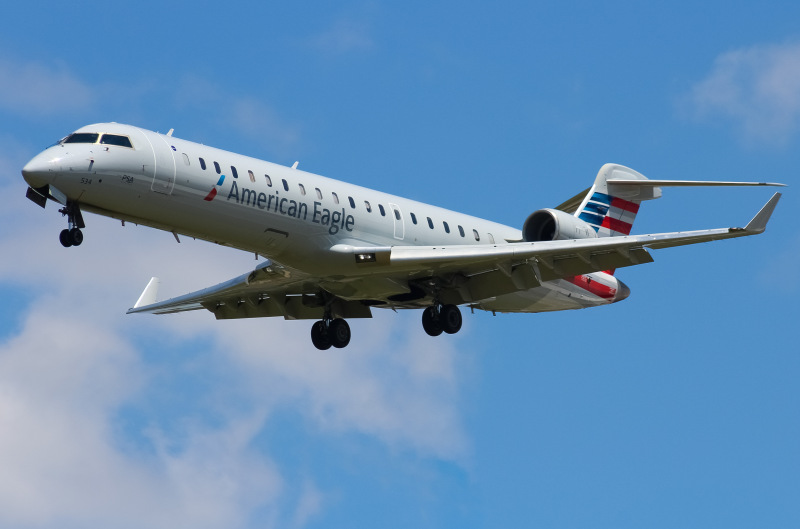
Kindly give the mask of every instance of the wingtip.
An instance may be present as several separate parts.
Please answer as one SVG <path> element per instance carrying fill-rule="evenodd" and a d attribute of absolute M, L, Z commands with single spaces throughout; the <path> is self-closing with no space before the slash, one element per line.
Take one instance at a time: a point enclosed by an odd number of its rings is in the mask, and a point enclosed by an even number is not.
<path fill-rule="evenodd" d="M 128 310 L 128 313 L 134 312 L 138 309 L 142 307 L 156 303 L 160 283 L 160 279 L 156 277 L 152 277 L 150 280 L 134 306 Z"/>
<path fill-rule="evenodd" d="M 744 229 L 748 232 L 753 233 L 762 233 L 765 231 L 767 224 L 777 205 L 782 195 L 781 193 L 775 193 L 771 198 L 748 224 Z"/>

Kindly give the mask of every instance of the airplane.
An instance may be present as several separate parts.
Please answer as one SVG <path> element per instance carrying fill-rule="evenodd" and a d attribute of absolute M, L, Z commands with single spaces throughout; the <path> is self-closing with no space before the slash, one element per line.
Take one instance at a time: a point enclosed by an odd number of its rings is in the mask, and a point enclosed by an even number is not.
<path fill-rule="evenodd" d="M 663 186 L 784 186 L 776 183 L 651 180 L 632 169 L 616 164 L 603 164 L 592 186 L 554 208 L 539 209 L 526 217 L 520 229 L 302 171 L 296 162 L 288 167 L 196 143 L 125 124 L 101 123 L 81 127 L 34 157 L 22 170 L 29 200 L 44 208 L 49 200 L 59 203 L 68 225 L 58 236 L 63 247 L 80 246 L 85 226 L 83 211 L 171 232 L 180 243 L 179 236 L 193 237 L 248 252 L 263 259 L 254 269 L 218 285 L 166 300 L 158 300 L 159 278 L 153 277 L 128 313 L 166 314 L 206 308 L 218 319 L 269 317 L 316 320 L 311 327 L 311 343 L 320 350 L 347 347 L 352 335 L 347 319 L 371 317 L 373 308 L 422 309 L 422 326 L 427 335 L 455 334 L 462 326 L 461 306 L 495 313 L 529 313 L 586 308 L 611 304 L 628 298 L 631 289 L 615 276 L 616 269 L 652 262 L 651 250 L 763 233 L 782 194 L 776 192 L 744 228 L 725 228 L 683 232 L 631 235 L 632 225 L 642 202 L 661 197 Z"/>

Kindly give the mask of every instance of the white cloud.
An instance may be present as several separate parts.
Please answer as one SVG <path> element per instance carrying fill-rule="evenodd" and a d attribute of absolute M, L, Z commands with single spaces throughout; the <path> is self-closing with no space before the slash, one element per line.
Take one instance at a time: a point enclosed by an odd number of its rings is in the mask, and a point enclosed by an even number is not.
<path fill-rule="evenodd" d="M 0 214 L 3 225 L 18 227 L 0 233 L 4 256 L 0 263 L 2 283 L 25 294 L 24 304 L 16 308 L 17 328 L 4 326 L 0 343 L 0 516 L 0 527 L 250 527 L 257 512 L 257 526 L 302 525 L 324 514 L 325 494 L 308 474 L 296 475 L 254 441 L 270 424 L 271 413 L 278 408 L 302 415 L 317 435 L 334 437 L 352 432 L 374 438 L 391 450 L 459 461 L 469 452 L 458 409 L 460 365 L 465 357 L 455 352 L 458 337 L 429 338 L 419 329 L 418 314 L 379 313 L 375 320 L 353 321 L 354 338 L 348 349 L 319 352 L 309 343 L 310 322 L 266 320 L 217 321 L 205 311 L 173 316 L 124 315 L 152 274 L 162 276 L 164 295 L 175 295 L 236 276 L 256 263 L 248 254 L 184 238 L 180 246 L 166 233 L 87 215 L 86 242 L 79 248 L 61 249 L 56 236 L 65 223 L 51 203 L 43 211 L 18 194 L 25 187 L 16 182 L 0 190 L 15 197 Z M 177 405 L 168 417 L 146 402 L 183 391 L 181 375 L 190 373 L 204 380 L 202 403 Z M 121 426 L 120 419 L 131 408 L 138 410 L 137 422 Z M 287 497 L 285 484 L 301 484 L 299 497 Z M 164 369 L 174 370 L 167 387 L 158 386 Z M 155 364 L 151 358 L 166 355 L 175 360 Z M 157 344 L 158 351 L 145 350 L 143 343 Z"/>
<path fill-rule="evenodd" d="M 26 114 L 51 115 L 80 111 L 89 108 L 93 97 L 93 90 L 62 65 L 47 65 L 36 62 L 17 62 L 6 59 L 0 59 L 0 107 L 10 111 Z"/>
<path fill-rule="evenodd" d="M 747 140 L 780 144 L 786 143 L 796 132 L 800 123 L 800 43 L 781 44 L 756 46 L 724 53 L 716 59 L 712 70 L 706 78 L 694 85 L 689 96 L 689 101 L 695 115 L 702 119 L 722 119 L 733 123 Z"/>

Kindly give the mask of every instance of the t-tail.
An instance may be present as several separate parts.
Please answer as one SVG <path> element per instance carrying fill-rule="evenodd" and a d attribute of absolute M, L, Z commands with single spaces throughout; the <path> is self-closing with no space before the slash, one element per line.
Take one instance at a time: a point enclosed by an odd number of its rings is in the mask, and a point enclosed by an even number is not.
<path fill-rule="evenodd" d="M 605 164 L 600 170 L 592 187 L 575 213 L 577 217 L 591 225 L 597 233 L 598 237 L 629 235 L 642 201 L 661 197 L 661 190 L 657 187 L 638 187 L 613 185 L 612 181 L 648 181 L 645 176 L 629 168 L 614 164 Z"/>
<path fill-rule="evenodd" d="M 699 181 L 673 180 L 651 180 L 635 170 L 616 164 L 605 164 L 600 170 L 593 185 L 573 214 L 593 227 L 598 237 L 621 236 L 630 234 L 636 216 L 643 201 L 660 198 L 662 194 L 661 187 L 731 186 L 784 186 L 782 184 L 763 182 Z"/>

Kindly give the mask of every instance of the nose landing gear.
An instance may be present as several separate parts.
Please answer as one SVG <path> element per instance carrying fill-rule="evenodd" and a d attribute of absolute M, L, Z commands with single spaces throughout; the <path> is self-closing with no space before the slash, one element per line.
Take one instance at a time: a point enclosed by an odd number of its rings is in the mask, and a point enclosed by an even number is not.
<path fill-rule="evenodd" d="M 59 239 L 63 247 L 78 246 L 83 242 L 83 235 L 81 229 L 86 227 L 79 207 L 77 203 L 73 201 L 68 201 L 66 206 L 59 210 L 62 215 L 67 216 L 68 222 L 68 228 L 61 231 Z"/>

